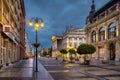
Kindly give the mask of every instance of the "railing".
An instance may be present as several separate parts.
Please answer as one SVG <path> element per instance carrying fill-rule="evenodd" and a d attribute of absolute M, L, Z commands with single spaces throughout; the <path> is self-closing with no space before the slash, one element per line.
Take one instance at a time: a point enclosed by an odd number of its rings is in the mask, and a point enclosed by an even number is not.
<path fill-rule="evenodd" d="M 94 18 L 93 22 L 94 20 L 94 22 L 99 21 L 102 19 L 103 19 L 108 16 L 113 14 L 116 13 L 117 10 L 120 9 L 120 5 L 117 4 L 120 4 L 120 3 L 118 3 L 112 6 L 108 9 L 103 12 Z"/>

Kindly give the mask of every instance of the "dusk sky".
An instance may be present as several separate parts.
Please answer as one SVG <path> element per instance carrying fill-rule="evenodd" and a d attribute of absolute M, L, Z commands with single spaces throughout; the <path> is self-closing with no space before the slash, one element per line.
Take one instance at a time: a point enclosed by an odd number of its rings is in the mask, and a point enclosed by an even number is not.
<path fill-rule="evenodd" d="M 70 25 L 74 27 L 85 27 L 85 25 L 86 17 L 88 16 L 90 9 L 91 3 L 92 5 L 92 0 L 23 0 L 25 1 L 26 17 L 26 30 L 28 34 L 29 44 L 33 44 L 31 43 L 35 42 L 35 31 L 33 27 L 29 27 L 28 24 L 29 20 L 33 17 L 35 17 L 42 18 L 45 23 L 45 24 L 44 28 L 39 28 L 38 35 L 38 40 L 41 44 L 42 49 L 43 47 L 47 48 L 48 47 L 50 48 L 52 46 L 51 37 L 53 35 L 63 35 L 61 34 L 65 31 L 66 27 Z M 96 7 L 96 11 L 97 10 L 101 7 L 107 2 L 110 0 L 95 0 Z"/>

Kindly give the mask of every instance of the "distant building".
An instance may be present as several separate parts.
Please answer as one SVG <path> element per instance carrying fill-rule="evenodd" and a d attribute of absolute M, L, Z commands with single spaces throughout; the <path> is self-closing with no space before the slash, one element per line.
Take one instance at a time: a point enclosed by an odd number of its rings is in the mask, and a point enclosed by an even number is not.
<path fill-rule="evenodd" d="M 0 0 L 0 67 L 3 66 L 10 65 L 8 64 L 13 63 L 21 59 L 23 59 L 23 58 L 25 54 L 25 15 L 24 0 Z"/>
<path fill-rule="evenodd" d="M 86 36 L 85 29 L 83 28 L 68 28 L 63 34 L 62 36 L 52 36 L 52 49 L 53 53 L 52 51 L 52 57 L 57 57 L 57 55 L 61 49 L 66 49 L 67 50 L 71 48 L 72 48 L 76 50 L 78 46 L 82 43 L 86 43 L 86 38 L 85 34 Z"/>
<path fill-rule="evenodd" d="M 62 50 L 62 36 L 57 36 L 53 35 L 52 38 L 52 57 L 56 57 L 58 53 L 60 50 L 61 48 Z"/>
<path fill-rule="evenodd" d="M 96 11 L 95 8 L 94 0 L 92 1 L 91 10 L 87 18 L 86 22 L 87 26 L 86 25 L 87 37 L 87 42 L 93 44 L 96 48 L 96 52 L 91 56 L 99 59 L 112 60 L 120 60 L 120 0 L 111 0 L 102 7 Z"/>
<path fill-rule="evenodd" d="M 86 43 L 86 37 L 85 28 L 71 28 L 67 29 L 63 34 L 62 39 L 62 48 L 65 49 L 74 48 L 75 49 L 82 43 Z"/>
<path fill-rule="evenodd" d="M 26 52 L 26 57 L 31 57 L 32 55 L 33 57 L 32 52 L 28 43 L 28 35 L 26 31 L 25 36 L 25 44 L 26 42 L 25 47 L 26 47 L 26 51 L 25 54 Z"/>
<path fill-rule="evenodd" d="M 49 53 L 50 49 L 51 48 L 42 48 L 40 54 L 41 55 L 45 52 Z"/>

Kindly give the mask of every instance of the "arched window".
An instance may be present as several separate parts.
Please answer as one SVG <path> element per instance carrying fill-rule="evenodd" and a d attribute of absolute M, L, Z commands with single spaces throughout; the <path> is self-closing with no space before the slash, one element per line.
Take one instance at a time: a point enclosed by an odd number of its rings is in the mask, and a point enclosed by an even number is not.
<path fill-rule="evenodd" d="M 103 26 L 101 29 L 100 27 L 99 34 L 99 41 L 101 41 L 105 39 L 105 28 Z"/>
<path fill-rule="evenodd" d="M 73 39 L 77 40 L 77 36 L 76 38 Z"/>
<path fill-rule="evenodd" d="M 72 41 L 72 37 L 69 37 L 69 41 Z"/>
<path fill-rule="evenodd" d="M 92 35 L 91 39 L 93 40 L 90 41 L 95 42 L 96 42 L 96 32 L 94 31 L 93 30 Z"/>
<path fill-rule="evenodd" d="M 117 24 L 113 23 L 108 27 L 108 37 L 109 39 L 117 37 L 116 36 L 116 25 Z"/>
<path fill-rule="evenodd" d="M 70 41 L 69 44 L 70 48 L 72 45 L 72 43 Z"/>
<path fill-rule="evenodd" d="M 69 40 L 72 40 L 72 37 L 69 37 Z"/>

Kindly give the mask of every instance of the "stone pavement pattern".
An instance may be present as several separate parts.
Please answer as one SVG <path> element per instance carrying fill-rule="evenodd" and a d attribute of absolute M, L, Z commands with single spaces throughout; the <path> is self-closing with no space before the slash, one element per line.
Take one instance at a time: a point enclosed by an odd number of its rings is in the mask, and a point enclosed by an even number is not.
<path fill-rule="evenodd" d="M 105 65 L 107 64 L 101 65 L 102 64 L 98 65 L 97 63 L 97 65 L 93 64 L 95 65 L 86 66 L 88 65 L 83 65 L 72 63 L 63 63 L 59 60 L 57 60 L 50 58 L 40 58 L 40 61 L 48 71 L 54 79 L 55 80 L 120 80 L 120 65 Z"/>
<path fill-rule="evenodd" d="M 0 80 L 120 80 L 120 64 L 115 65 L 101 64 L 93 64 L 89 66 L 85 65 L 83 65 L 72 63 L 62 63 L 61 60 L 56 60 L 53 58 L 46 58 L 40 57 L 42 58 L 39 58 L 38 64 L 38 68 L 39 72 L 34 72 L 35 66 L 32 66 L 36 64 L 35 63 L 33 59 L 34 58 L 31 58 L 27 60 L 21 60 L 21 61 L 11 65 L 8 67 L 4 68 L 0 70 Z M 44 68 L 43 66 L 44 64 Z"/>
<path fill-rule="evenodd" d="M 33 66 L 33 62 L 34 62 L 33 58 L 31 58 L 27 60 L 21 60 L 21 61 L 11 65 L 5 68 L 0 70 L 0 80 L 54 80 L 52 78 L 43 66 L 38 62 L 38 68 L 39 72 L 34 72 L 34 70 L 35 66 Z"/>

